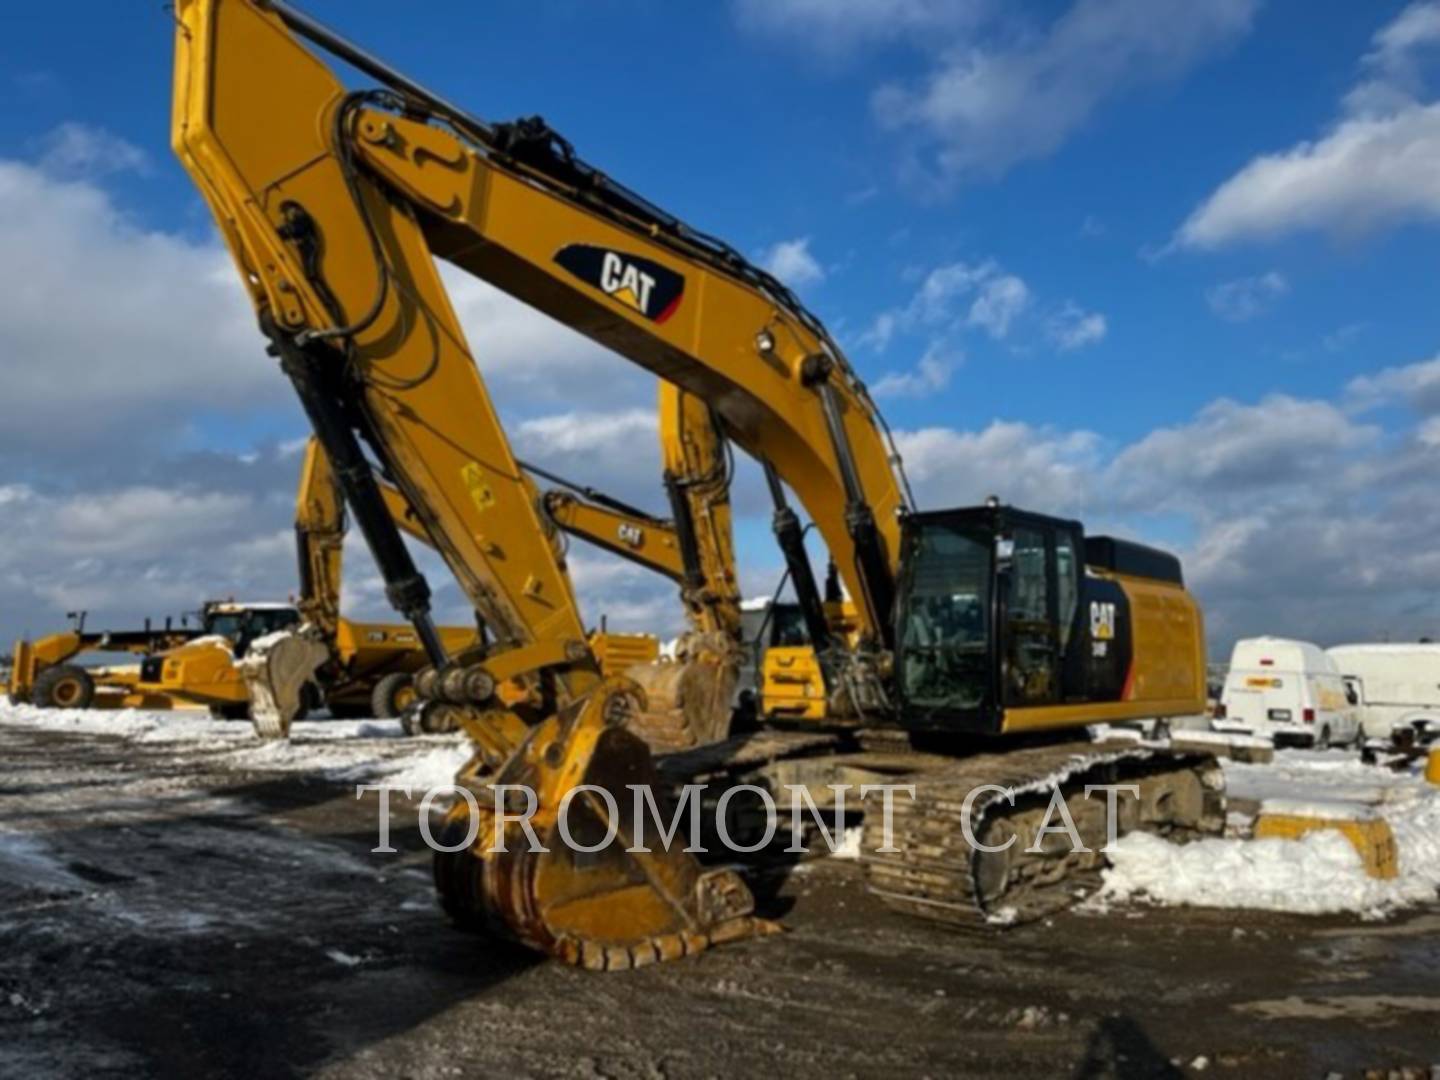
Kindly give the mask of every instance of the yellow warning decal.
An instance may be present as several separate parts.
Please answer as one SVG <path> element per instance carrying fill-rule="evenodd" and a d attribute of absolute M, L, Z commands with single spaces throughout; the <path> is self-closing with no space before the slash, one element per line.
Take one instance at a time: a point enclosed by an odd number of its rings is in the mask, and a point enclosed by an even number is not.
<path fill-rule="evenodd" d="M 461 468 L 461 479 L 477 509 L 482 513 L 494 506 L 496 499 L 493 491 L 485 481 L 484 470 L 478 462 L 470 461 Z"/>

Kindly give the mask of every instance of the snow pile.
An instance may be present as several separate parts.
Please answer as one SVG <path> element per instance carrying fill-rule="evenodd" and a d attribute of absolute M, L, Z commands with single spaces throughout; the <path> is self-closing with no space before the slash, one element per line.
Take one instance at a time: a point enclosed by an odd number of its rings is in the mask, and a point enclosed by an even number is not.
<path fill-rule="evenodd" d="M 31 706 L 0 704 L 0 726 L 114 737 L 161 751 L 202 755 L 205 766 L 223 771 L 305 773 L 344 783 L 380 780 L 400 786 L 410 785 L 421 789 L 450 783 L 468 755 L 464 739 L 453 736 L 406 736 L 399 721 L 362 720 L 358 721 L 307 720 L 294 723 L 289 740 L 259 741 L 249 723 L 212 718 L 205 710 L 177 709 L 172 711 L 39 709 Z"/>
<path fill-rule="evenodd" d="M 1259 749 L 1273 747 L 1273 740 L 1264 737 L 1220 730 L 1184 729 L 1176 731 L 1176 738 L 1187 743 Z"/>
<path fill-rule="evenodd" d="M 382 782 L 394 788 L 408 788 L 418 797 L 432 788 L 450 788 L 457 773 L 470 759 L 474 750 L 468 740 L 462 737 L 450 744 L 432 748 L 418 757 L 365 763 L 332 775 L 333 779 Z"/>
<path fill-rule="evenodd" d="M 1260 765 L 1223 761 L 1229 798 L 1254 800 L 1264 803 L 1274 800 L 1342 802 L 1373 806 L 1401 796 L 1407 791 L 1430 791 L 1413 771 L 1395 772 L 1363 764 L 1355 754 L 1342 751 L 1304 751 L 1281 752 L 1271 764 Z"/>
<path fill-rule="evenodd" d="M 1266 810 L 1354 820 L 1382 817 L 1394 833 L 1399 859 L 1399 878 L 1387 881 L 1370 878 L 1352 844 L 1337 831 L 1316 831 L 1298 840 L 1209 839 L 1176 846 L 1150 834 L 1133 834 L 1122 839 L 1108 855 L 1112 865 L 1093 904 L 1137 900 L 1159 904 L 1281 911 L 1308 914 L 1351 912 L 1377 919 L 1397 910 L 1434 901 L 1440 888 L 1440 790 L 1425 783 L 1417 768 L 1397 773 L 1363 765 L 1350 756 L 1322 753 L 1285 755 L 1270 767 L 1225 762 L 1231 795 L 1259 799 Z"/>
<path fill-rule="evenodd" d="M 0 704 L 0 724 L 81 734 L 118 735 L 128 740 L 150 742 L 183 741 L 229 737 L 253 736 L 249 726 L 213 718 L 206 711 L 190 709 L 160 712 L 131 709 L 108 710 L 96 709 L 43 709 L 28 705 Z"/>

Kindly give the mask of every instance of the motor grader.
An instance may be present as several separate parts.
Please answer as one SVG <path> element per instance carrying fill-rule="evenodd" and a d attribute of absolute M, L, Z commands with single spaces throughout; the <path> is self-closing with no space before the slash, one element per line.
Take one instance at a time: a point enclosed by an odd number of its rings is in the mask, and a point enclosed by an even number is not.
<path fill-rule="evenodd" d="M 129 707 L 156 709 L 170 707 L 166 697 L 138 689 L 139 669 L 113 666 L 102 669 L 84 666 L 74 661 L 89 653 L 128 653 L 142 658 L 179 646 L 203 633 L 200 629 L 190 627 L 187 620 L 168 619 L 158 628 L 147 619 L 141 630 L 90 631 L 86 629 L 87 612 L 71 612 L 71 629 L 32 640 L 23 638 L 14 644 L 5 690 L 11 703 L 50 708 Z"/>
<path fill-rule="evenodd" d="M 773 779 L 775 769 L 819 794 L 836 778 L 882 777 L 914 790 L 887 845 L 867 810 L 862 863 L 869 890 L 894 910 L 976 927 L 1033 920 L 1070 903 L 1103 860 L 1105 821 L 1085 808 L 1087 786 L 1120 783 L 1137 789 L 1115 824 L 1183 839 L 1223 829 L 1223 785 L 1213 756 L 1143 747 L 1091 750 L 1085 725 L 1200 713 L 1205 671 L 1201 616 L 1173 555 L 1085 532 L 1079 523 L 999 505 L 918 510 L 882 417 L 834 338 L 781 282 L 731 247 L 690 227 L 592 167 L 543 120 L 493 124 L 452 105 L 280 0 L 178 0 L 172 145 L 211 208 L 266 339 L 327 455 L 395 606 L 414 627 L 430 663 L 416 678 L 417 710 L 464 728 L 475 752 L 456 780 L 470 795 L 452 808 L 434 870 L 442 904 L 461 925 L 484 926 L 553 956 L 594 969 L 631 968 L 766 931 L 746 883 L 733 868 L 705 868 L 676 843 L 639 850 L 606 806 L 633 785 L 661 784 L 651 754 L 625 723 L 644 705 L 638 683 L 603 676 L 586 638 L 563 555 L 513 454 L 435 265 L 437 258 L 496 286 L 708 404 L 728 442 L 762 464 L 775 508 L 775 531 L 826 685 L 826 732 L 768 730 L 666 759 L 667 775 Z M 482 645 L 451 650 L 433 624 L 430 586 L 411 558 L 379 488 L 380 478 L 396 486 L 486 629 Z M 856 608 L 854 640 L 829 631 L 792 497 L 811 521 Z M 1072 810 L 1084 853 L 1044 844 L 1042 812 L 1052 789 Z M 347 87 L 311 48 L 345 63 L 373 84 Z M 571 834 L 617 840 L 585 852 L 561 839 L 567 811 Z M 957 808 L 981 841 L 1014 834 L 1029 845 L 967 844 Z M 506 792 L 531 792 L 534 813 L 514 818 Z M 507 682 L 526 688 L 523 701 L 501 699 Z"/>

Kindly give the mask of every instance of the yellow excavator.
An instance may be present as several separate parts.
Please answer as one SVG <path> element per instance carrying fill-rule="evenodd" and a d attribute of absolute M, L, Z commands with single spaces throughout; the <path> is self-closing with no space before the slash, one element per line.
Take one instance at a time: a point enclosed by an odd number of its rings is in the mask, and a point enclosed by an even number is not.
<path fill-rule="evenodd" d="M 544 492 L 540 502 L 545 517 L 559 529 L 673 580 L 677 584 L 689 628 L 677 641 L 673 660 L 636 666 L 624 672 L 645 690 L 646 707 L 630 719 L 629 726 L 655 750 L 679 750 L 717 741 L 728 735 L 742 658 L 741 600 L 733 546 L 730 498 L 731 466 L 727 443 L 712 412 L 702 400 L 662 381 L 657 395 L 664 489 L 672 512 L 669 519 L 656 518 L 589 488 L 579 488 L 529 465 L 525 468 L 560 486 Z"/>
<path fill-rule="evenodd" d="M 678 585 L 691 630 L 678 639 L 675 662 L 645 665 L 624 672 L 646 689 L 648 707 L 628 725 L 658 752 L 688 749 L 725 738 L 736 715 L 823 722 L 826 718 L 824 676 L 797 605 L 785 603 L 742 604 L 735 563 L 729 496 L 731 464 L 726 441 L 708 405 L 670 383 L 660 382 L 658 404 L 665 487 L 673 516 L 664 520 L 526 464 L 526 469 L 559 486 L 542 493 L 545 514 L 563 531 L 668 578 Z M 828 633 L 855 640 L 855 605 L 844 599 L 833 573 L 828 581 L 824 609 Z M 736 701 L 741 670 L 753 670 L 752 703 Z"/>
<path fill-rule="evenodd" d="M 172 144 L 211 208 L 271 347 L 327 453 L 396 608 L 413 624 L 431 663 L 415 680 L 420 711 L 449 713 L 475 744 L 457 780 L 471 797 L 452 808 L 434 870 L 442 904 L 459 923 L 495 929 L 541 952 L 597 970 L 634 967 L 769 930 L 738 871 L 704 867 L 675 841 L 640 847 L 613 805 L 630 805 L 630 786 L 660 783 L 646 744 L 625 726 L 645 695 L 633 680 L 603 677 L 586 639 L 559 545 L 509 445 L 434 263 L 437 256 L 539 309 L 707 403 L 727 440 L 762 463 L 776 509 L 776 533 L 827 686 L 829 733 L 763 732 L 666 758 L 668 775 L 784 777 L 821 795 L 840 778 L 880 778 L 915 789 L 895 804 L 893 845 L 878 842 L 879 814 L 865 813 L 864 866 L 869 889 L 893 909 L 960 924 L 1023 923 L 1066 905 L 1103 861 L 1106 815 L 1087 812 L 1087 785 L 1134 784 L 1116 824 L 1184 839 L 1224 828 L 1223 782 L 1213 757 L 1144 747 L 1095 750 L 1081 736 L 1085 724 L 1200 713 L 1205 703 L 1202 620 L 1173 555 L 1084 532 L 1080 524 L 996 504 L 926 512 L 915 510 L 882 418 L 833 338 L 784 285 L 724 243 L 696 231 L 582 161 L 571 145 L 538 119 L 494 125 L 457 108 L 280 0 L 178 0 Z M 429 586 L 415 566 L 378 488 L 376 470 L 399 490 L 486 628 L 476 648 L 452 652 L 433 626 Z M 857 609 L 855 643 L 830 633 L 791 496 L 806 510 Z M 1051 787 L 1063 796 L 1088 851 L 1054 845 L 1044 832 Z M 311 48 L 345 62 L 375 85 L 349 89 Z M 970 828 L 984 848 L 966 842 L 958 814 L 969 796 Z M 502 701 L 497 688 L 513 680 L 526 689 L 523 700 Z M 1002 848 L 1006 833 L 1035 841 Z"/>

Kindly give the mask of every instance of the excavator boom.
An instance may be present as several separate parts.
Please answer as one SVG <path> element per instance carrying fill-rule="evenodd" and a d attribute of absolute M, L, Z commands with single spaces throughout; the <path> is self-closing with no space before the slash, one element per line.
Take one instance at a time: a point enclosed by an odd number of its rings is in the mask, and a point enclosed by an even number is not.
<path fill-rule="evenodd" d="M 412 107 L 393 92 L 349 92 L 291 31 L 315 33 L 284 5 L 251 0 L 178 0 L 172 143 L 211 207 L 256 308 L 257 315 L 331 463 L 348 508 L 386 581 L 389 599 L 415 626 L 433 664 L 416 682 L 426 709 L 452 711 L 477 745 L 463 776 L 483 798 L 502 784 L 522 784 L 540 796 L 540 811 L 523 829 L 481 802 L 475 817 L 456 804 L 475 832 L 455 864 L 437 861 L 437 879 L 456 918 L 489 922 L 537 948 L 589 967 L 627 966 L 678 955 L 761 930 L 749 892 L 733 870 L 703 870 L 678 847 L 636 854 L 626 840 L 582 861 L 558 837 L 560 800 L 577 785 L 604 789 L 628 803 L 627 785 L 649 781 L 648 750 L 623 724 L 645 697 L 633 682 L 602 679 L 586 640 L 557 539 L 547 532 L 530 483 L 517 464 L 439 276 L 434 254 L 485 277 L 478 250 L 494 243 L 472 191 L 443 218 L 360 150 L 402 118 L 377 106 Z M 394 484 L 481 618 L 492 641 L 458 656 L 448 655 L 432 622 L 429 587 L 411 559 L 375 476 L 376 465 Z M 446 129 L 417 122 L 413 158 L 396 159 L 411 183 L 481 158 Z M 496 697 L 497 686 L 513 678 L 530 682 L 531 699 L 510 709 Z M 612 822 L 592 793 L 581 809 L 601 831 Z M 623 304 L 578 281 L 573 292 L 595 291 L 591 304 Z M 513 278 L 505 286 L 525 294 L 538 283 Z M 492 826 L 514 833 L 504 845 L 490 842 Z M 540 829 L 541 850 L 523 843 L 531 826 Z M 503 183 L 540 191 L 507 170 Z"/>
<path fill-rule="evenodd" d="M 193 20 L 200 37 L 223 42 L 204 62 L 209 84 L 185 74 L 202 54 L 182 42 L 176 124 L 178 151 L 210 177 L 203 183 L 235 244 L 258 249 L 243 260 L 252 290 L 282 335 L 308 330 L 326 341 L 350 340 L 376 424 L 406 483 L 421 520 L 441 519 L 445 472 L 479 462 L 489 494 L 517 528 L 534 524 L 509 505 L 517 480 L 512 458 L 487 443 L 484 458 L 435 444 L 406 418 L 424 414 L 434 424 L 454 408 L 427 395 L 438 380 L 420 375 L 469 353 L 427 256 L 438 255 L 554 317 L 707 402 L 737 446 L 777 469 L 816 525 L 859 608 L 867 636 L 888 640 L 899 545 L 897 513 L 906 503 L 878 414 L 829 335 L 780 283 L 724 245 L 697 233 L 585 166 L 559 137 L 535 122 L 494 126 L 473 119 L 366 56 L 360 66 L 392 89 L 350 93 L 285 31 L 287 26 L 354 64 L 357 50 L 278 1 L 246 25 L 244 52 L 267 70 L 267 89 L 257 94 L 255 68 L 229 56 L 227 22 L 243 18 L 226 3 L 199 6 L 206 16 Z M 488 561 L 469 538 L 455 535 L 439 545 L 478 604 L 498 606 L 496 625 L 522 641 L 533 604 L 516 595 L 503 569 L 493 582 L 469 581 Z M 487 397 L 485 432 L 495 430 Z M 465 506 L 448 512 L 472 519 Z"/>

